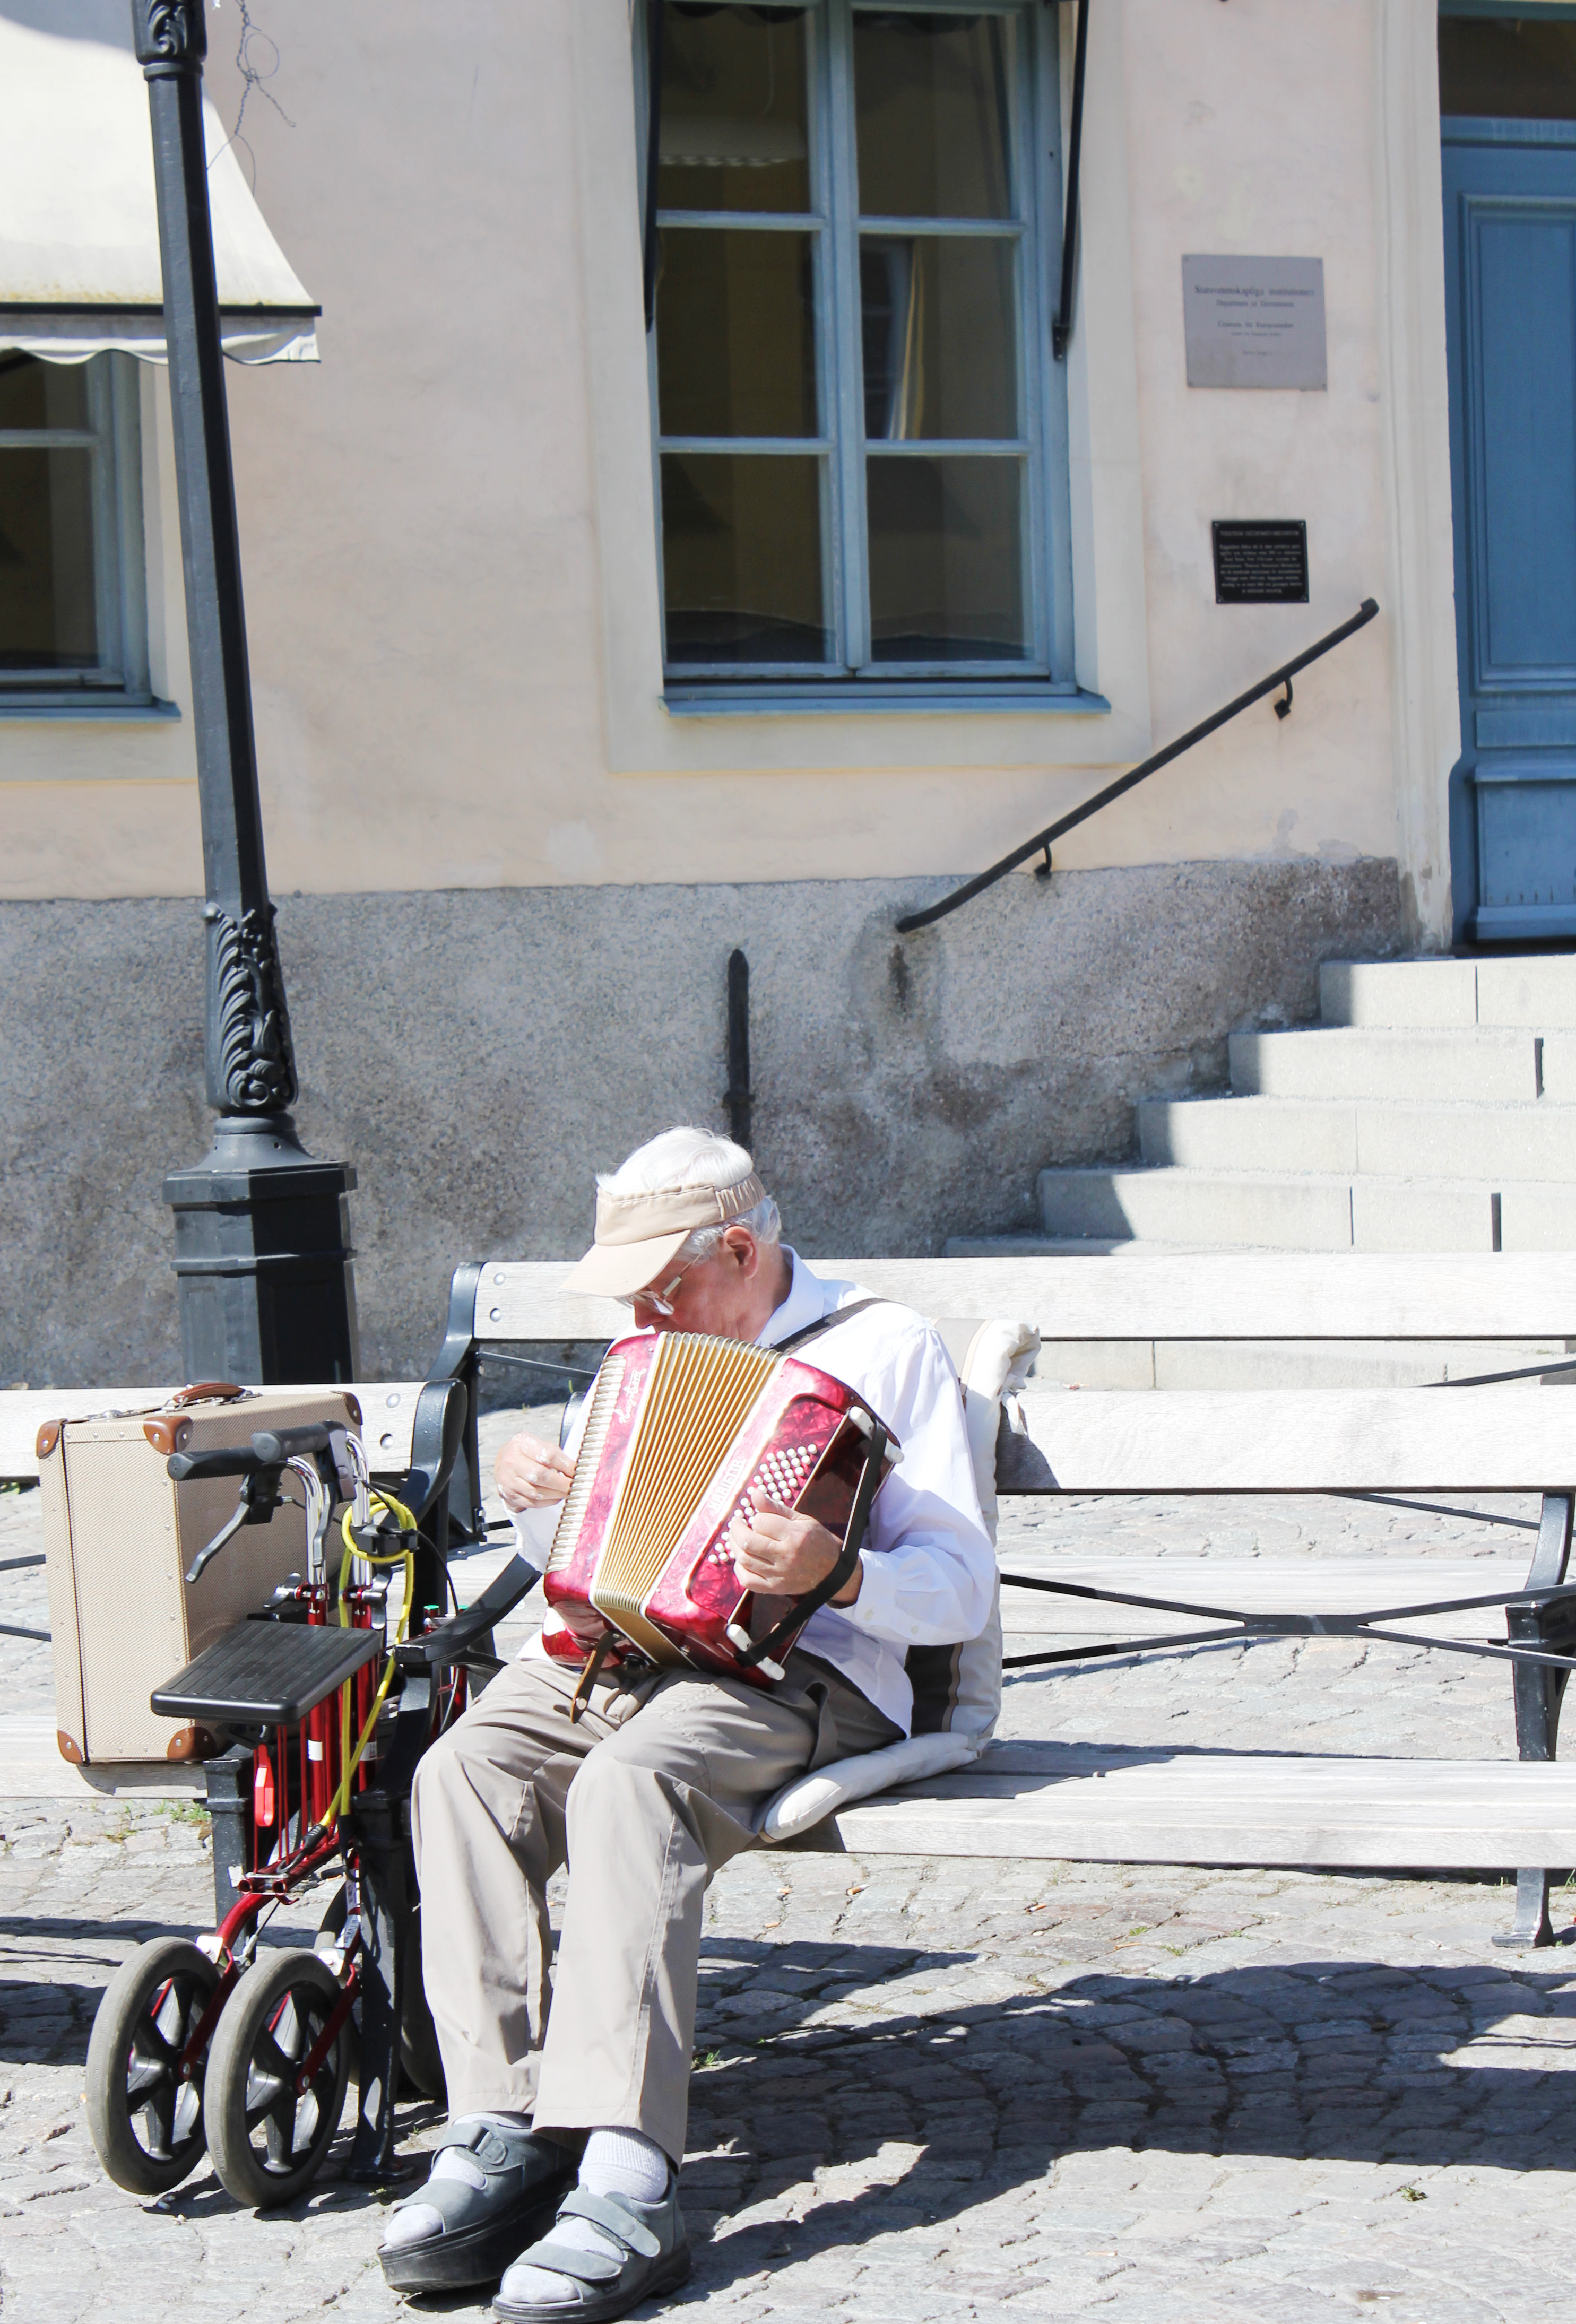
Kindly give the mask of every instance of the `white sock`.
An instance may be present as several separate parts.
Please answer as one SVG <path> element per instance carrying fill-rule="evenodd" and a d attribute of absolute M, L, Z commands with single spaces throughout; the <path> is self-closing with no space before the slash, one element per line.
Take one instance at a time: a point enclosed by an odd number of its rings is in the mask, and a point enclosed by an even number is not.
<path fill-rule="evenodd" d="M 636 2131 L 616 2126 L 592 2131 L 580 2164 L 578 2184 L 598 2194 L 623 2194 L 641 2203 L 659 2203 L 668 2190 L 670 2164 L 665 2151 Z M 509 2273 L 509 2298 L 547 2304 L 566 2304 L 578 2298 L 577 2286 L 554 2271 L 517 2264 Z M 557 2222 L 551 2231 L 554 2239 L 573 2248 L 624 2256 L 592 2220 L 572 2216 Z"/>
<path fill-rule="evenodd" d="M 443 2214 L 433 2205 L 411 2200 L 395 2209 L 391 2216 L 383 2240 L 385 2248 L 397 2248 L 440 2235 L 444 2226 Z M 459 2147 L 446 2147 L 437 2154 L 428 2183 L 442 2179 L 457 2180 L 478 2190 L 484 2185 L 486 2175 L 469 2151 Z M 508 2131 L 530 2129 L 531 2117 L 523 2112 L 491 2111 L 463 2117 L 464 2122 L 482 2122 Z"/>
<path fill-rule="evenodd" d="M 617 2127 L 593 2130 L 588 2139 L 578 2171 L 578 2184 L 600 2194 L 623 2193 L 642 2203 L 660 2202 L 668 2186 L 669 2162 L 663 2149 L 637 2131 Z"/>

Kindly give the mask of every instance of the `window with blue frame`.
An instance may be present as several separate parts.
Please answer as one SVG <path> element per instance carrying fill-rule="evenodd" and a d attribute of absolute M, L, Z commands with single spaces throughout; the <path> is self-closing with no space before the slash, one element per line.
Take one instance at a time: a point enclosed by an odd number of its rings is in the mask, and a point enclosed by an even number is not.
<path fill-rule="evenodd" d="M 924 695 L 1073 687 L 1064 375 L 1050 355 L 1061 202 L 1055 8 L 1039 0 L 1005 0 L 965 10 L 823 0 L 795 7 L 665 0 L 651 43 L 659 67 L 656 290 L 651 380 L 659 488 L 665 660 L 669 684 L 765 696 L 809 688 Z"/>
<path fill-rule="evenodd" d="M 0 713 L 79 705 L 149 704 L 136 368 L 129 355 L 105 353 L 79 364 L 51 364 L 13 349 L 0 354 Z"/>

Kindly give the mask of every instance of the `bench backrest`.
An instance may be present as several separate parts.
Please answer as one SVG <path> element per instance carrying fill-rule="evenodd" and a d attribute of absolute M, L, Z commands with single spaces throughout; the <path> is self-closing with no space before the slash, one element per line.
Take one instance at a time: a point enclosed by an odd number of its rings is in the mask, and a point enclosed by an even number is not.
<path fill-rule="evenodd" d="M 937 1319 L 1003 1315 L 1033 1322 L 1046 1342 L 1360 1340 L 1576 1340 L 1576 1254 L 1422 1255 L 1208 1253 L 1160 1256 L 812 1261 L 826 1276 L 848 1277 Z M 1499 1387 L 1490 1389 L 1171 1391 L 1030 1391 L 1024 1403 L 1038 1466 L 1024 1453 L 1002 1472 L 1005 1491 L 1126 1491 L 1434 1489 L 1558 1489 L 1576 1480 L 1576 1442 L 1567 1447 L 1563 1412 L 1576 1428 L 1576 1397 Z M 543 1346 L 603 1342 L 628 1326 L 628 1312 L 613 1302 L 573 1297 L 561 1290 L 571 1262 L 489 1261 L 459 1273 L 448 1341 Z M 0 1395 L 0 1478 L 36 1476 L 35 1435 L 44 1419 L 162 1402 L 166 1389 L 40 1390 Z M 390 1472 L 406 1465 L 419 1382 L 356 1383 L 373 1466 Z"/>
<path fill-rule="evenodd" d="M 810 1260 L 820 1275 L 855 1278 L 871 1291 L 936 1317 L 1011 1315 L 1035 1323 L 1046 1342 L 1391 1340 L 1576 1338 L 1576 1254 L 1360 1254 L 1208 1252 L 1157 1256 Z M 547 1343 L 604 1341 L 628 1326 L 628 1312 L 611 1301 L 572 1296 L 562 1290 L 569 1262 L 486 1261 L 475 1285 L 474 1331 L 479 1341 Z"/>

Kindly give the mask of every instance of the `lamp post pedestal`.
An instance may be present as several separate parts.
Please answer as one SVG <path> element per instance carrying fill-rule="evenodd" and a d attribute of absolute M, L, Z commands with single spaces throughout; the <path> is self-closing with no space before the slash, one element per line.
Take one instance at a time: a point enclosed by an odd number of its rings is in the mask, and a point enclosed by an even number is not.
<path fill-rule="evenodd" d="M 354 1168 L 316 1161 L 300 1147 L 290 1113 L 263 1116 L 219 1116 L 212 1150 L 200 1164 L 165 1177 L 162 1197 L 174 1210 L 183 1375 L 188 1379 L 281 1384 L 351 1381 L 359 1370 L 347 1196 L 357 1182 Z"/>

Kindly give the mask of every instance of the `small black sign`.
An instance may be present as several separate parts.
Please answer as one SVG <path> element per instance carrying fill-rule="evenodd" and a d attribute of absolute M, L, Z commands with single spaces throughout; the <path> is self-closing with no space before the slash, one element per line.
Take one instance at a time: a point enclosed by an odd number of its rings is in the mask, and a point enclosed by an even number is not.
<path fill-rule="evenodd" d="M 1216 520 L 1212 522 L 1216 604 L 1306 604 L 1309 598 L 1307 530 L 1305 521 Z"/>

